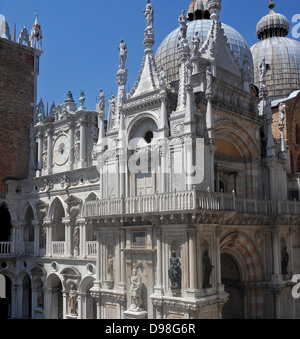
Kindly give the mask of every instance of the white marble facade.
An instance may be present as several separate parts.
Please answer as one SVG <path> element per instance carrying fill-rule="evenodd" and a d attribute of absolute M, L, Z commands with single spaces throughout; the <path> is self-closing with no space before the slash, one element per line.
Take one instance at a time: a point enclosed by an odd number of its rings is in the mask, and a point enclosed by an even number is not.
<path fill-rule="evenodd" d="M 110 97 L 107 118 L 102 90 L 95 111 L 88 111 L 82 105 L 78 108 L 69 92 L 63 105 L 53 106 L 49 115 L 45 116 L 42 101 L 38 108 L 35 130 L 38 147 L 36 176 L 20 181 L 8 180 L 6 198 L 0 202 L 10 213 L 11 225 L 8 239 L 0 243 L 0 273 L 6 277 L 9 288 L 9 318 L 144 319 L 188 319 L 233 317 L 256 318 L 291 318 L 299 316 L 297 304 L 290 295 L 291 279 L 297 268 L 300 204 L 286 200 L 288 164 L 280 142 L 274 142 L 268 113 L 269 103 L 266 92 L 258 98 L 251 82 L 232 54 L 219 23 L 220 1 L 206 1 L 210 17 L 210 32 L 197 50 L 193 50 L 186 29 L 193 24 L 180 20 L 178 47 L 178 80 L 171 84 L 153 55 L 154 34 L 151 2 L 147 1 L 145 13 L 147 26 L 144 37 L 145 55 L 136 84 L 129 94 L 125 92 L 127 77 L 126 61 L 127 51 L 123 40 L 120 45 L 120 63 L 117 72 L 117 97 Z M 282 260 L 285 246 L 289 255 L 287 272 L 283 272 Z M 261 129 L 265 132 L 266 146 L 261 143 Z M 169 271 L 175 261 L 180 267 Z"/>

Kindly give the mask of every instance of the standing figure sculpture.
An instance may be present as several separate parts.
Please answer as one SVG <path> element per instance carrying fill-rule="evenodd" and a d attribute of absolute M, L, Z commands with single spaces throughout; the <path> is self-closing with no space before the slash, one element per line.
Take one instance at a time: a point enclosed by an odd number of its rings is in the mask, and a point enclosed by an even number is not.
<path fill-rule="evenodd" d="M 131 303 L 130 310 L 138 311 L 140 308 L 142 304 L 142 294 L 141 296 L 142 290 L 142 282 L 141 277 L 137 274 L 137 270 L 135 269 L 133 269 L 133 274 L 131 278 L 130 292 L 131 298 Z"/>
<path fill-rule="evenodd" d="M 105 110 L 105 95 L 102 89 L 100 89 L 99 100 L 99 112 L 104 112 Z"/>
<path fill-rule="evenodd" d="M 208 282 L 210 282 L 210 278 L 212 270 L 214 267 L 211 263 L 208 253 L 207 249 L 204 253 L 203 261 L 204 263 L 205 272 L 204 277 L 203 288 L 210 288 L 213 286 Z"/>
<path fill-rule="evenodd" d="M 179 259 L 176 255 L 176 251 L 172 251 L 172 254 L 170 260 L 170 267 L 168 272 L 169 278 L 171 281 L 171 289 L 181 289 L 181 264 Z"/>
<path fill-rule="evenodd" d="M 154 14 L 154 12 L 152 4 L 151 5 L 150 0 L 147 0 L 147 5 L 145 10 L 143 10 L 146 20 L 146 31 L 151 30 L 153 30 Z"/>
<path fill-rule="evenodd" d="M 71 315 L 73 315 L 77 316 L 77 296 L 78 294 L 76 290 L 75 289 L 74 285 L 72 283 L 69 293 L 69 305 L 71 313 Z"/>
<path fill-rule="evenodd" d="M 186 39 L 187 35 L 187 19 L 185 15 L 185 10 L 182 10 L 180 15 L 178 19 L 180 25 L 181 37 L 182 39 Z"/>
<path fill-rule="evenodd" d="M 125 69 L 125 64 L 127 57 L 127 46 L 123 39 L 121 39 L 120 44 L 118 48 L 120 52 L 119 55 L 119 68 L 121 69 Z"/>

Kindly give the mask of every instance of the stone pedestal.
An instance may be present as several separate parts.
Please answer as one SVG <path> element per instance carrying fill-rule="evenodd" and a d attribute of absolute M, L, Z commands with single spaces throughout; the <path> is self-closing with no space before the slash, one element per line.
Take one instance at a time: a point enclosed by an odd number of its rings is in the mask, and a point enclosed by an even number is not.
<path fill-rule="evenodd" d="M 147 319 L 147 311 L 146 311 L 142 309 L 138 310 L 139 311 L 134 311 L 130 309 L 124 312 L 125 318 L 126 319 Z"/>
<path fill-rule="evenodd" d="M 78 318 L 78 316 L 77 315 L 67 314 L 66 317 L 68 319 L 73 319 L 74 320 Z"/>

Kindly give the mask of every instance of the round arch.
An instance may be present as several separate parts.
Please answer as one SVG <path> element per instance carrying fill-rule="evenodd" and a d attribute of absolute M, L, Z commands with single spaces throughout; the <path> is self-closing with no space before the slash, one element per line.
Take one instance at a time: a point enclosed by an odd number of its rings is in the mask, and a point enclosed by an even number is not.
<path fill-rule="evenodd" d="M 127 140 L 128 144 L 133 138 L 141 138 L 145 136 L 149 129 L 150 128 L 154 134 L 154 138 L 157 137 L 159 122 L 154 113 L 148 112 L 136 116 L 130 123 L 127 129 Z"/>
<path fill-rule="evenodd" d="M 229 120 L 226 119 L 222 120 L 218 120 L 216 123 L 216 136 L 217 140 L 224 140 L 231 144 L 238 151 L 241 156 L 247 157 L 259 155 L 260 151 L 258 146 L 255 142 L 253 138 L 245 128 L 236 122 Z"/>
<path fill-rule="evenodd" d="M 233 314 L 235 314 L 233 310 L 243 304 L 243 309 L 242 313 L 244 318 L 263 318 L 263 303 L 262 301 L 264 297 L 263 289 L 255 286 L 257 283 L 263 281 L 264 274 L 263 270 L 262 261 L 255 245 L 251 239 L 245 234 L 239 231 L 228 231 L 221 238 L 220 245 L 221 261 L 224 266 L 227 261 L 227 268 L 221 265 L 222 277 L 227 275 L 223 273 L 231 266 L 231 283 L 232 284 L 227 285 L 230 299 L 230 292 L 236 304 L 231 304 Z M 243 286 L 248 286 L 247 289 L 243 291 Z M 256 289 L 254 293 L 251 286 Z M 225 284 L 225 292 L 226 290 L 226 282 Z M 244 294 L 240 294 L 242 290 Z M 227 313 L 229 311 L 227 306 Z M 226 309 L 225 305 L 224 310 Z"/>

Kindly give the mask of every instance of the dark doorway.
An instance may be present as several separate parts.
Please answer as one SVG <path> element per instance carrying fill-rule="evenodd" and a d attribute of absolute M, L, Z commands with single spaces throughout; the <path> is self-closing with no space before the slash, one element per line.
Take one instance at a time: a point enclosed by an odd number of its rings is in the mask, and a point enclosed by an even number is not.
<path fill-rule="evenodd" d="M 4 297 L 0 298 L 0 319 L 7 319 L 11 318 L 11 288 L 12 284 L 10 278 L 6 276 L 1 275 L 1 281 L 3 284 L 3 279 L 4 277 L 5 289 L 5 293 Z"/>
<path fill-rule="evenodd" d="M 27 275 L 23 280 L 23 287 L 22 314 L 23 312 L 22 318 L 27 319 L 31 319 L 32 313 L 32 295 L 31 280 L 29 276 Z"/>
<path fill-rule="evenodd" d="M 223 309 L 222 315 L 223 319 L 244 319 L 245 315 L 244 314 L 244 307 L 243 292 L 241 286 L 240 272 L 239 271 L 238 266 L 235 261 L 230 255 L 226 254 L 221 254 L 221 265 L 222 283 L 225 287 L 225 292 L 229 293 L 229 300 L 225 305 Z"/>
<path fill-rule="evenodd" d="M 1 205 L 0 208 L 0 242 L 7 242 L 11 241 L 11 217 L 9 212 L 6 206 L 5 205 Z"/>

